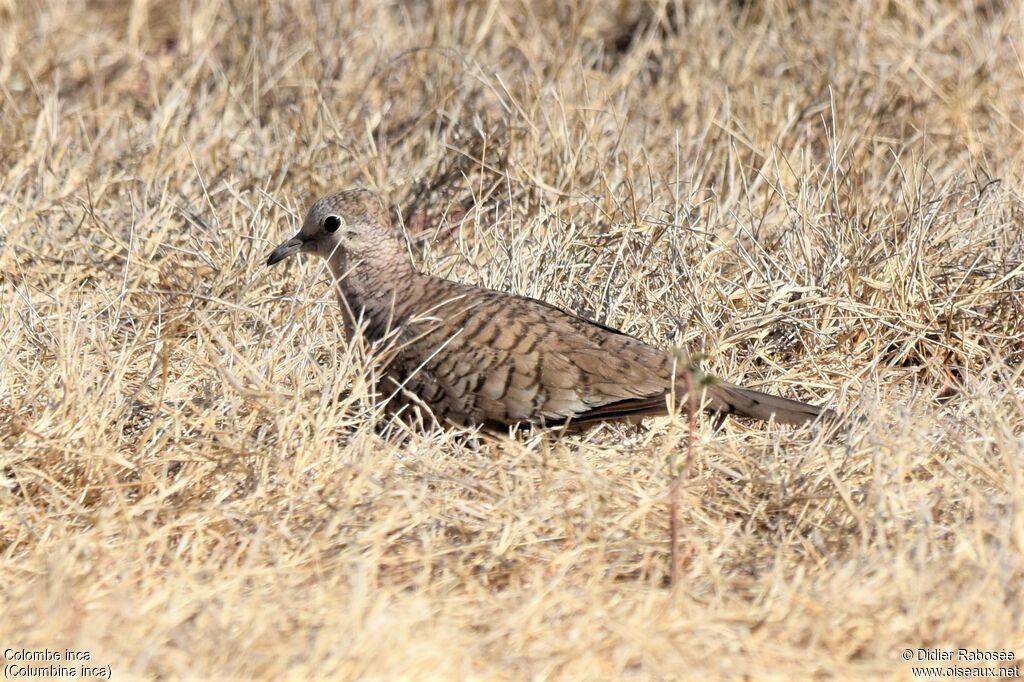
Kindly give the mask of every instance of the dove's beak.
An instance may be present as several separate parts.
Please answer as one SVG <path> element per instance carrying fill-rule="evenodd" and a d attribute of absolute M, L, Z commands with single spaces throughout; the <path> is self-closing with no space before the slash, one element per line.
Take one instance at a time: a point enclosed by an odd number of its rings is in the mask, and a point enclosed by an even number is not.
<path fill-rule="evenodd" d="M 267 260 L 267 265 L 272 266 L 302 249 L 304 245 L 309 238 L 300 233 L 279 245 L 269 256 Z"/>

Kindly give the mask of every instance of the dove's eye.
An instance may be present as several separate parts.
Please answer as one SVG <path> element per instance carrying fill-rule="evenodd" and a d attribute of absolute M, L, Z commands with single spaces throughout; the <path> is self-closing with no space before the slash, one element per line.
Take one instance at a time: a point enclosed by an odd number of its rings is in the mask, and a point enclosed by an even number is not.
<path fill-rule="evenodd" d="M 328 215 L 323 222 L 323 227 L 325 231 L 332 233 L 336 231 L 341 225 L 341 221 L 339 217 L 335 215 Z"/>

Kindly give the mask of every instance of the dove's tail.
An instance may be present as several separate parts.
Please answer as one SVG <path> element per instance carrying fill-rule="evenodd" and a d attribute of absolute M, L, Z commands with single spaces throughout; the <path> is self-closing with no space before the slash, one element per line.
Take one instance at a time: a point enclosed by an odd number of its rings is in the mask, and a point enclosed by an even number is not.
<path fill-rule="evenodd" d="M 712 411 L 768 421 L 772 417 L 779 423 L 797 425 L 812 421 L 822 415 L 829 420 L 835 418 L 835 413 L 828 409 L 802 402 L 773 395 L 723 382 L 718 382 L 707 387 L 706 392 L 707 399 L 706 406 Z"/>
<path fill-rule="evenodd" d="M 701 402 L 708 411 L 723 414 L 728 414 L 767 421 L 772 418 L 780 424 L 798 425 L 815 420 L 820 416 L 827 420 L 837 419 L 837 415 L 831 410 L 806 403 L 777 396 L 716 380 L 715 383 L 705 386 Z M 624 419 L 632 420 L 639 418 L 667 414 L 667 394 L 663 392 L 645 397 L 618 401 L 595 407 L 574 416 L 570 420 L 546 421 L 546 425 L 553 426 L 566 422 L 581 425 L 597 421 Z M 686 395 L 677 395 L 677 404 L 682 410 L 687 408 Z"/>

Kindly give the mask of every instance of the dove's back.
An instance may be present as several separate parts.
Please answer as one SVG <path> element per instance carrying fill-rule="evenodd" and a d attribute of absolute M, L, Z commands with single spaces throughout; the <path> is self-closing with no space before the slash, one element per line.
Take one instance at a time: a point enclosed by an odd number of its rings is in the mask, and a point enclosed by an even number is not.
<path fill-rule="evenodd" d="M 390 377 L 442 420 L 500 426 L 523 422 L 555 425 L 570 421 L 577 423 L 665 413 L 673 375 L 671 355 L 615 329 L 588 320 L 541 301 L 494 290 L 473 287 L 442 279 L 423 276 L 417 294 L 398 306 L 405 324 L 402 347 L 389 368 Z M 709 409 L 762 419 L 774 418 L 783 423 L 802 423 L 818 416 L 820 408 L 723 383 L 707 385 L 705 399 Z M 685 391 L 683 382 L 678 381 L 677 393 Z"/>

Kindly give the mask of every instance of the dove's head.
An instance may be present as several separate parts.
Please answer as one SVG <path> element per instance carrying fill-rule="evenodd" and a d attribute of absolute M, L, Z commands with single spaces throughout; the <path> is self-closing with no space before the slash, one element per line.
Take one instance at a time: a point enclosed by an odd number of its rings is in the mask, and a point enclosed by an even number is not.
<path fill-rule="evenodd" d="M 273 265 L 298 252 L 315 254 L 327 259 L 337 256 L 367 257 L 389 251 L 391 247 L 399 245 L 397 238 L 392 232 L 388 214 L 378 196 L 369 190 L 355 189 L 331 194 L 318 199 L 309 209 L 301 229 L 295 236 L 279 245 L 269 256 L 266 264 Z"/>

